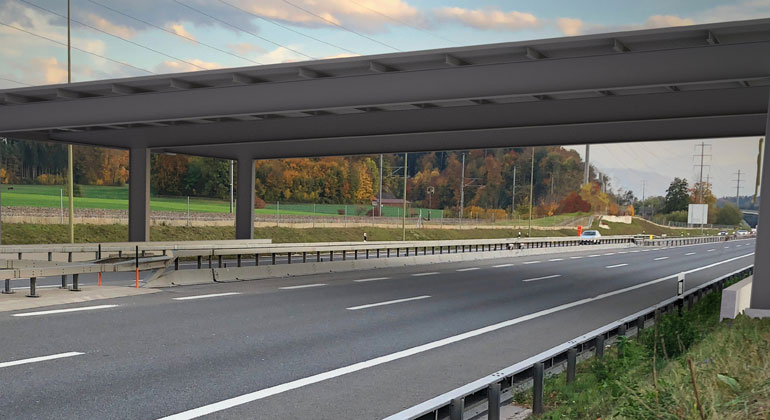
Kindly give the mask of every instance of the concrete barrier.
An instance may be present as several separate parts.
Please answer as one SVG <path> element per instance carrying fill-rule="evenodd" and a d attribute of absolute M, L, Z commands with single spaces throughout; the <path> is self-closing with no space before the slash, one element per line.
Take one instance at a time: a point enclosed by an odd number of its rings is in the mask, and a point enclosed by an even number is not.
<path fill-rule="evenodd" d="M 148 282 L 147 287 L 165 287 L 177 285 L 205 284 L 215 282 L 228 282 L 299 276 L 316 274 L 400 267 L 469 261 L 475 261 L 485 259 L 522 257 L 528 256 L 581 251 L 631 248 L 636 246 L 629 243 L 622 244 L 607 244 L 588 246 L 541 248 L 479 252 L 458 253 L 401 257 L 360 259 L 355 260 L 316 262 L 297 264 L 287 264 L 205 269 L 197 270 L 192 269 L 175 271 L 170 270 L 160 274 L 155 278 Z"/>
<path fill-rule="evenodd" d="M 722 296 L 720 314 L 720 320 L 727 319 L 733 319 L 738 315 L 744 312 L 749 307 L 750 302 L 753 276 L 750 276 L 745 279 L 727 288 L 722 291 Z"/>

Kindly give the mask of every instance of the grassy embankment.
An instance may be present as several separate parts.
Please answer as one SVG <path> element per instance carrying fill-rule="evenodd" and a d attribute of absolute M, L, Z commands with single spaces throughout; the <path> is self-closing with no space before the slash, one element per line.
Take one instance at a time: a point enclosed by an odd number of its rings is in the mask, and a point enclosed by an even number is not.
<path fill-rule="evenodd" d="M 672 228 L 660 226 L 643 219 L 637 218 L 633 218 L 631 224 L 621 223 L 617 223 L 602 221 L 601 224 L 609 226 L 609 229 L 599 228 L 598 217 L 594 222 L 591 228 L 600 231 L 602 235 L 631 235 L 644 233 L 655 235 L 661 235 L 665 234 L 669 237 L 690 236 L 701 236 L 701 229 L 692 229 Z M 704 235 L 714 235 L 718 233 L 719 229 L 704 229 Z"/>
<path fill-rule="evenodd" d="M 579 365 L 576 381 L 566 386 L 565 373 L 546 380 L 545 397 L 546 412 L 541 419 L 646 419 L 702 419 L 697 406 L 688 361 L 692 361 L 699 396 L 705 419 L 737 419 L 756 420 L 770 418 L 770 319 L 751 319 L 741 316 L 731 324 L 718 322 L 720 299 L 719 293 L 712 293 L 681 318 L 675 315 L 664 315 L 658 327 L 645 330 L 640 340 L 623 340 L 606 351 L 604 360 L 592 359 Z M 523 405 L 531 404 L 531 392 L 517 394 L 517 403 Z M 617 346 L 623 347 L 623 357 L 618 357 Z"/>

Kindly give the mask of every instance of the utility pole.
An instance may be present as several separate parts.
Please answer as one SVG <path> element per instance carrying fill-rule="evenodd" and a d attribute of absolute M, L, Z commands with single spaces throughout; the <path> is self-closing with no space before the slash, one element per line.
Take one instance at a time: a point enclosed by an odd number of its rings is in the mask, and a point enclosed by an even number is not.
<path fill-rule="evenodd" d="M 464 203 L 464 197 L 465 175 L 465 154 L 463 151 L 462 155 L 462 159 L 461 180 L 461 193 L 459 207 L 459 225 L 462 226 L 463 211 Z"/>
<path fill-rule="evenodd" d="M 693 165 L 699 168 L 700 173 L 699 178 L 699 189 L 698 187 L 699 198 L 698 203 L 703 204 L 704 202 L 703 178 L 703 167 L 710 167 L 710 165 L 704 165 L 704 158 L 707 156 L 712 156 L 709 154 L 705 154 L 705 148 L 711 146 L 711 144 L 706 144 L 704 141 L 699 144 L 695 144 L 695 148 L 701 147 L 700 154 L 695 154 L 693 158 L 700 158 L 700 165 Z"/>
<path fill-rule="evenodd" d="M 408 153 L 405 153 L 404 162 L 404 179 L 403 200 L 403 204 L 402 227 L 402 240 L 405 241 L 405 225 L 407 206 L 407 190 L 408 168 Z"/>
<path fill-rule="evenodd" d="M 740 209 L 739 200 L 741 177 L 741 170 L 739 169 L 737 173 L 734 175 L 737 175 L 737 179 L 733 181 L 736 182 L 736 206 Z"/>
<path fill-rule="evenodd" d="M 229 183 L 230 181 L 230 214 L 233 214 L 234 210 L 234 160 L 230 160 Z"/>
<path fill-rule="evenodd" d="M 583 185 L 588 184 L 589 180 L 590 165 L 589 163 L 590 145 L 586 144 L 585 162 L 584 165 L 584 180 Z"/>
<path fill-rule="evenodd" d="M 532 150 L 531 167 L 530 186 L 529 209 L 529 218 L 528 237 L 531 237 L 532 220 L 533 196 L 533 191 L 534 171 L 535 149 L 533 145 Z"/>
<path fill-rule="evenodd" d="M 514 164 L 513 169 L 512 192 L 512 216 L 515 212 L 515 200 L 516 180 L 516 167 Z"/>
<path fill-rule="evenodd" d="M 68 177 L 69 211 L 69 233 L 70 243 L 75 243 L 74 234 L 74 186 L 73 163 L 73 148 L 72 144 L 68 144 L 67 150 L 68 152 Z M 67 71 L 68 77 L 68 84 L 72 83 L 71 72 L 71 1 L 68 0 L 67 5 L 67 63 L 68 67 Z"/>
<path fill-rule="evenodd" d="M 379 198 L 377 206 L 378 206 L 377 212 L 378 216 L 382 216 L 381 211 L 382 213 L 382 201 L 383 179 L 383 156 L 384 155 L 380 154 L 379 171 L 380 171 L 379 182 Z"/>

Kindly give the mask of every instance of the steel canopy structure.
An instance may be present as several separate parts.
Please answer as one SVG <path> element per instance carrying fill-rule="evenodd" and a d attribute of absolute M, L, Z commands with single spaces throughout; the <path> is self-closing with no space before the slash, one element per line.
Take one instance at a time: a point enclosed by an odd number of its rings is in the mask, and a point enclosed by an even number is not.
<path fill-rule="evenodd" d="M 236 235 L 241 240 L 253 236 L 254 159 L 520 146 L 752 136 L 765 135 L 770 94 L 770 19 L 756 20 L 379 55 L 13 89 L 0 90 L 0 136 L 24 139 L 125 148 L 130 150 L 129 240 L 149 240 L 149 153 L 181 153 L 238 160 Z M 762 308 L 770 309 L 770 282 L 753 287 L 767 298 Z M 770 252 L 770 232 L 757 243 L 757 252 Z M 770 175 L 764 171 L 763 179 L 770 197 Z"/>

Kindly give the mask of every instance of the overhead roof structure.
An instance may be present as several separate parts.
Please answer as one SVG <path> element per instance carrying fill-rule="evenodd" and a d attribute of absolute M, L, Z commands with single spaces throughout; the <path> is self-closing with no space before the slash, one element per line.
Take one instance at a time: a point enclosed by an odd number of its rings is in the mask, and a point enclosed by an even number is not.
<path fill-rule="evenodd" d="M 150 151 L 237 159 L 239 185 L 236 218 L 236 236 L 243 239 L 253 236 L 254 168 L 252 159 L 542 145 L 708 138 L 765 135 L 770 94 L 770 19 L 745 21 L 401 53 L 24 88 L 0 90 L 0 136 L 130 149 L 129 241 L 149 240 L 149 207 Z M 751 306 L 770 316 L 770 274 L 770 259 L 761 257 L 770 252 L 770 231 L 759 231 Z M 770 171 L 763 171 L 762 196 L 770 197 Z"/>
<path fill-rule="evenodd" d="M 357 57 L 13 89 L 0 90 L 0 136 L 76 143 L 228 158 L 261 158 L 433 150 L 527 145 L 763 135 L 770 77 L 770 19 L 746 21 Z"/>

